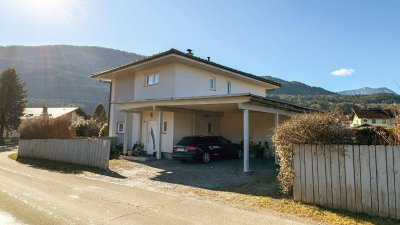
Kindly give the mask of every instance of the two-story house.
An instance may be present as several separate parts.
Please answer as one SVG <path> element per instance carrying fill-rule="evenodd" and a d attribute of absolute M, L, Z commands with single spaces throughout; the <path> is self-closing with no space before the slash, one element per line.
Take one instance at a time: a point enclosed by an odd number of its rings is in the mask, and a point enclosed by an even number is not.
<path fill-rule="evenodd" d="M 353 128 L 361 128 L 370 127 L 374 126 L 389 127 L 394 125 L 394 120 L 395 116 L 392 111 L 383 109 L 364 109 L 360 110 L 353 110 L 353 116 L 351 126 Z"/>
<path fill-rule="evenodd" d="M 308 109 L 266 98 L 266 90 L 279 88 L 280 84 L 263 78 L 215 63 L 208 59 L 197 58 L 190 52 L 186 53 L 172 49 L 123 66 L 92 74 L 92 78 L 111 83 L 110 117 L 109 132 L 110 136 L 117 137 L 124 147 L 124 153 L 136 143 L 143 143 L 149 155 L 155 151 L 158 159 L 162 157 L 170 157 L 174 146 L 182 137 L 192 135 L 221 135 L 237 143 L 244 142 L 244 170 L 248 172 L 249 140 L 258 141 L 269 141 L 275 128 L 279 126 L 279 122 Z"/>

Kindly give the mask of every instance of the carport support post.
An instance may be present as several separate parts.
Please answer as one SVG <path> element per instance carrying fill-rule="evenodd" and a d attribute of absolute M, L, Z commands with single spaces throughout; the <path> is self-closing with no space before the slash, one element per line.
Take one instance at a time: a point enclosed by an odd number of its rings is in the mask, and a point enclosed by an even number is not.
<path fill-rule="evenodd" d="M 243 112 L 243 132 L 244 130 L 243 137 L 243 152 L 244 172 L 249 172 L 249 111 L 248 109 L 244 109 Z"/>
<path fill-rule="evenodd" d="M 161 155 L 162 141 L 162 134 L 163 118 L 163 111 L 159 110 L 158 113 L 158 136 L 159 134 L 158 141 L 158 147 L 157 152 L 156 156 L 157 154 L 157 159 L 161 159 Z"/>

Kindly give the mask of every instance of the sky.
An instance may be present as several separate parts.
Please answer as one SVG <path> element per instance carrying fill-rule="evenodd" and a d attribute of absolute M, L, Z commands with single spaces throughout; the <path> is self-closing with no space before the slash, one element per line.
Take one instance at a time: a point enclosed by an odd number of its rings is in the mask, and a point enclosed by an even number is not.
<path fill-rule="evenodd" d="M 190 47 L 195 55 L 203 58 L 210 57 L 212 61 L 256 75 L 269 75 L 291 81 L 298 81 L 314 86 L 319 86 L 332 91 L 338 91 L 366 87 L 387 87 L 400 93 L 400 19 L 400 1 L 396 0 L 377 1 L 373 0 L 339 0 L 331 1 L 309 0 L 259 0 L 203 0 L 199 1 L 189 0 L 50 0 L 1 0 L 0 5 L 0 46 L 17 45 L 30 46 L 64 44 L 106 47 L 144 55 L 151 55 L 173 48 L 184 51 Z"/>

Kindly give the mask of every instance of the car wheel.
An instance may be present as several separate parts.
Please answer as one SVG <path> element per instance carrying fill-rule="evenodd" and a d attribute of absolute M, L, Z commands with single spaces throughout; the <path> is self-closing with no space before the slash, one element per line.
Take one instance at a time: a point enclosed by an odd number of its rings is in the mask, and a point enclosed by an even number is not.
<path fill-rule="evenodd" d="M 237 153 L 237 157 L 239 158 L 243 158 L 243 150 L 241 149 L 239 149 Z"/>
<path fill-rule="evenodd" d="M 207 152 L 205 152 L 202 154 L 202 158 L 201 158 L 203 163 L 209 163 L 211 159 L 211 155 Z"/>

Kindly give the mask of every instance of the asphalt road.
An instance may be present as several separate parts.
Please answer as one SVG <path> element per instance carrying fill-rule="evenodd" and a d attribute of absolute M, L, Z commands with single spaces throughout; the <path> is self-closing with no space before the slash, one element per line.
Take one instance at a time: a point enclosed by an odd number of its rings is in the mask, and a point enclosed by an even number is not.
<path fill-rule="evenodd" d="M 255 212 L 221 204 L 182 198 L 166 194 L 128 187 L 110 183 L 85 179 L 72 174 L 65 174 L 34 168 L 17 162 L 7 157 L 13 152 L 0 152 L 0 211 L 11 215 L 23 224 L 137 224 L 261 224 L 303 224 L 303 223 L 267 212 Z"/>

